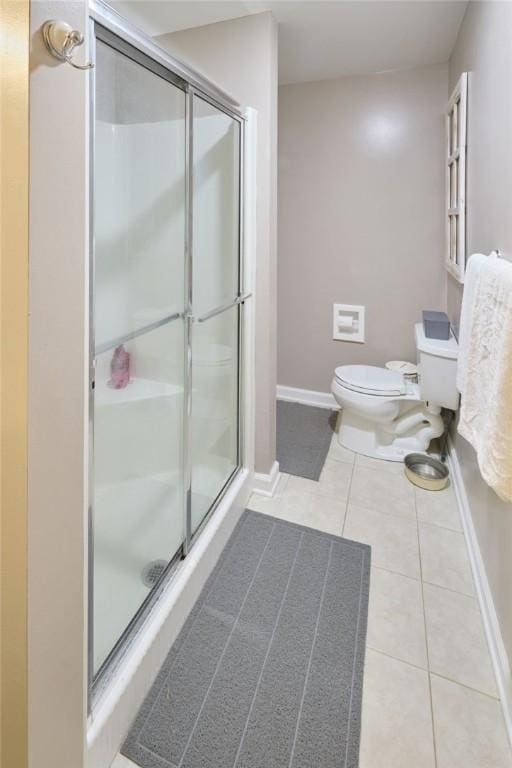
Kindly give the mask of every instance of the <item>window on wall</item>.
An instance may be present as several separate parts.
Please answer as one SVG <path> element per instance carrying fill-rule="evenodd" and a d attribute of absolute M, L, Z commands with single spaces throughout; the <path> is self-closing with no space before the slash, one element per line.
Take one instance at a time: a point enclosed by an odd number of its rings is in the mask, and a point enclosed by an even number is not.
<path fill-rule="evenodd" d="M 466 204 L 465 200 L 466 184 L 466 132 L 467 110 L 467 73 L 462 73 L 449 101 L 446 115 L 447 175 L 446 191 L 447 205 L 446 268 L 461 284 L 464 280 L 466 256 L 465 220 Z"/>

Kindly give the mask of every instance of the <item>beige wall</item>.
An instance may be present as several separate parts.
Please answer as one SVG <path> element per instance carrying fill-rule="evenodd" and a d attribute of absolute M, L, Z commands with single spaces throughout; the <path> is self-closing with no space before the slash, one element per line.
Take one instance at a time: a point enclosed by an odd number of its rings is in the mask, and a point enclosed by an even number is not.
<path fill-rule="evenodd" d="M 193 67 L 222 88 L 245 106 L 254 107 L 258 112 L 257 131 L 258 149 L 257 166 L 256 239 L 256 404 L 256 448 L 255 453 L 256 471 L 268 473 L 275 458 L 276 316 L 277 147 L 277 27 L 271 13 L 263 13 L 158 37 L 156 41 L 178 58 Z"/>
<path fill-rule="evenodd" d="M 481 251 L 485 253 L 498 247 L 508 258 L 512 257 L 512 4 L 505 2 L 471 2 L 468 7 L 450 63 L 450 89 L 454 86 L 462 71 L 469 71 L 467 177 L 467 224 L 468 252 Z M 503 503 L 482 480 L 472 446 L 456 434 L 455 441 L 476 532 L 508 656 L 512 660 L 512 504 Z M 460 309 L 461 287 L 449 276 L 448 281 L 448 305 L 451 318 L 457 323 Z"/>
<path fill-rule="evenodd" d="M 0 199 L 0 402 L 1 416 L 0 452 L 1 501 L 0 514 L 0 587 L 0 640 L 0 766 L 26 768 L 27 762 L 27 415 L 28 279 L 28 207 L 29 33 L 29 0 L 1 1 L 0 6 L 1 47 L 0 52 L 0 146 L 1 168 Z"/>
<path fill-rule="evenodd" d="M 278 384 L 328 392 L 336 365 L 355 363 L 381 365 L 389 359 L 414 359 L 413 323 L 421 318 L 422 308 L 445 309 L 445 278 L 442 264 L 444 236 L 444 111 L 447 89 L 447 67 L 443 65 L 420 69 L 284 86 L 279 89 L 278 375 Z M 332 303 L 362 304 L 366 306 L 366 344 L 332 340 Z"/>

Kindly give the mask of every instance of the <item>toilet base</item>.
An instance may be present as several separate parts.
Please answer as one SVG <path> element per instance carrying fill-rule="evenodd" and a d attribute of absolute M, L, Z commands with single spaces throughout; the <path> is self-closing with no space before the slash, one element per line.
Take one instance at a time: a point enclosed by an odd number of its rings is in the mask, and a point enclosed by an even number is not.
<path fill-rule="evenodd" d="M 424 403 L 404 403 L 404 408 L 395 420 L 385 423 L 370 422 L 357 413 L 346 409 L 341 410 L 338 419 L 338 441 L 340 445 L 352 451 L 369 457 L 391 461 L 401 462 L 408 453 L 427 451 L 431 441 L 443 434 L 444 424 L 439 409 L 430 408 Z M 408 429 L 402 428 L 410 425 Z"/>

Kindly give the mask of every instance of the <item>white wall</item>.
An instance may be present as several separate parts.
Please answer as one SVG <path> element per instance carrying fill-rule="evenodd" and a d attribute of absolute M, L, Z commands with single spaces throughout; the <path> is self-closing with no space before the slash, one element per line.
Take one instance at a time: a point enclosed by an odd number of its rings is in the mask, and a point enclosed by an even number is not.
<path fill-rule="evenodd" d="M 512 258 L 512 4 L 506 2 L 470 2 L 450 62 L 450 89 L 454 87 L 462 71 L 469 71 L 468 108 L 467 192 L 467 234 L 468 254 L 478 251 L 486 253 L 497 247 L 508 259 Z M 474 525 L 508 657 L 512 663 L 512 504 L 503 502 L 484 482 L 480 474 L 474 449 L 456 433 L 455 441 Z M 456 324 L 459 318 L 462 287 L 448 275 L 448 308 L 451 319 Z"/>
<path fill-rule="evenodd" d="M 413 324 L 421 318 L 421 309 L 445 309 L 445 281 L 443 263 L 444 231 L 444 114 L 447 86 L 447 67 L 441 66 L 283 86 L 279 90 L 278 384 L 328 392 L 336 365 L 355 363 L 381 365 L 392 359 L 415 360 Z M 362 344 L 332 340 L 332 318 L 333 302 L 366 305 L 366 342 Z"/>
<path fill-rule="evenodd" d="M 255 453 L 256 471 L 268 473 L 275 458 L 276 323 L 277 142 L 277 27 L 271 13 L 263 13 L 157 37 L 157 43 L 216 83 L 243 105 L 257 109 L 257 137 L 258 147 L 256 175 L 257 185 L 256 220 L 256 386 L 256 448 Z"/>
<path fill-rule="evenodd" d="M 39 28 L 46 19 L 61 18 L 80 30 L 87 29 L 87 7 L 85 2 L 31 2 L 30 155 L 30 200 L 29 289 L 30 293 L 29 360 L 28 546 L 29 550 L 28 596 L 29 694 L 29 768 L 82 768 L 85 748 L 87 674 L 86 669 L 87 638 L 86 611 L 86 544 L 87 540 L 86 479 L 87 433 L 86 408 L 88 385 L 84 362 L 87 358 L 88 188 L 87 75 L 52 59 L 44 48 Z"/>

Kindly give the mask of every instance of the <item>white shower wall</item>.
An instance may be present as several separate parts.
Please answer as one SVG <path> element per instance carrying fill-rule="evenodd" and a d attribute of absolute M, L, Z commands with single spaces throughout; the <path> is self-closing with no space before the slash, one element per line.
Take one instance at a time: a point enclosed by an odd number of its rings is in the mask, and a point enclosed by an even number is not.
<path fill-rule="evenodd" d="M 184 125 L 181 118 L 174 121 L 135 124 L 97 123 L 95 170 L 97 174 L 95 212 L 96 282 L 96 344 L 100 344 L 173 313 L 184 311 L 184 278 L 185 184 L 183 151 L 184 147 Z M 165 147 L 165 156 L 159 160 L 155 147 Z M 172 157 L 173 147 L 177 157 Z"/>
<path fill-rule="evenodd" d="M 94 514 L 94 656 L 97 669 L 150 591 L 140 578 L 145 566 L 156 559 L 167 562 L 183 541 L 183 472 L 184 334 L 182 318 L 123 344 L 130 355 L 130 382 L 126 388 L 117 390 L 109 386 L 113 348 L 97 356 L 95 377 L 94 472 L 95 487 Z M 184 235 L 185 227 L 184 122 L 182 113 L 177 120 L 141 123 L 97 122 L 95 141 L 95 340 L 97 346 L 138 330 L 184 308 Z M 158 147 L 166 148 L 159 156 Z"/>
<path fill-rule="evenodd" d="M 117 124 L 98 122 L 96 127 L 95 188 L 95 336 L 96 346 L 134 331 L 175 312 L 184 312 L 184 200 L 185 180 L 183 156 L 174 161 L 156 164 L 155 146 L 166 146 L 166 160 L 170 146 L 182 153 L 184 145 L 184 125 L 178 120 L 159 123 Z M 113 349 L 99 355 L 96 360 L 95 479 L 97 485 L 121 482 L 137 474 L 158 473 L 182 465 L 181 450 L 182 413 L 184 362 L 182 319 L 124 344 L 130 355 L 130 373 L 132 380 L 126 389 L 115 390 L 108 387 Z M 143 455 L 128 437 L 134 432 L 153 435 L 146 443 Z M 126 440 L 119 439 L 126 431 Z"/>
<path fill-rule="evenodd" d="M 183 442 L 184 380 L 184 322 L 183 317 L 123 344 L 130 355 L 130 382 L 125 389 L 113 389 L 109 384 L 113 347 L 96 356 L 94 446 L 94 585 L 95 669 L 101 664 L 149 592 L 140 577 L 145 565 L 157 559 L 166 561 L 180 548 L 184 534 Z M 97 347 L 177 312 L 185 312 L 185 212 L 184 119 L 167 121 L 138 123 L 97 121 L 95 141 L 95 339 Z M 239 181 L 237 125 L 224 114 L 209 114 L 210 106 L 202 102 L 198 106 L 194 167 L 194 209 L 201 212 L 195 218 L 193 304 L 196 317 L 234 299 L 238 292 L 238 213 L 237 206 Z M 193 530 L 197 527 L 237 462 L 238 425 L 233 416 L 237 409 L 238 311 L 238 307 L 202 323 L 194 323 L 192 387 Z M 159 162 L 158 147 L 165 148 Z"/>
<path fill-rule="evenodd" d="M 194 159 L 193 189 L 194 205 L 193 256 L 194 263 L 193 296 L 194 315 L 198 315 L 232 301 L 238 293 L 238 278 L 239 234 L 238 221 L 239 185 L 239 126 L 232 118 L 219 112 L 201 99 L 194 99 Z"/>
<path fill-rule="evenodd" d="M 193 278 L 192 293 L 193 313 L 196 318 L 233 302 L 239 291 L 239 162 L 240 128 L 238 122 L 195 96 L 193 104 L 194 128 L 193 145 Z M 194 322 L 192 342 L 192 530 L 196 529 L 216 496 L 237 465 L 238 420 L 237 415 L 238 387 L 238 306 L 201 322 Z"/>

